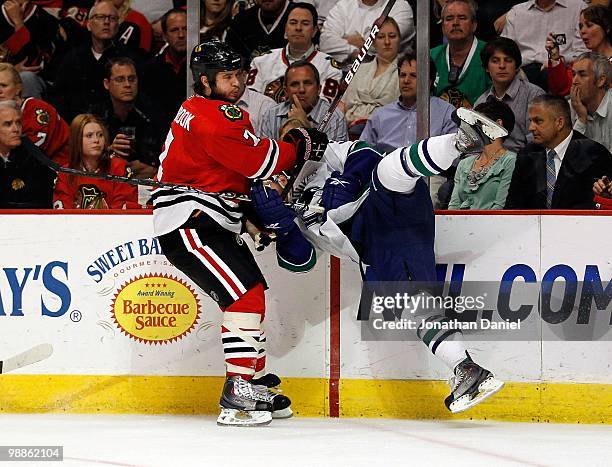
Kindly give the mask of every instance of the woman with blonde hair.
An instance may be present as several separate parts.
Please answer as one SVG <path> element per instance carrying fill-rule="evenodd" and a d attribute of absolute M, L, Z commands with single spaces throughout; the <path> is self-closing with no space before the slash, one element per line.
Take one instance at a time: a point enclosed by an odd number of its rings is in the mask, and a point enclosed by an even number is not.
<path fill-rule="evenodd" d="M 63 173 L 59 173 L 56 184 L 54 195 L 54 209 L 115 209 L 138 208 L 138 194 L 135 186 L 111 181 Z M 105 173 L 122 176 L 128 176 L 126 161 L 117 157 L 111 158 L 109 154 L 109 138 L 107 129 L 104 125 L 96 116 L 89 114 L 80 114 L 75 117 L 70 126 L 71 132 L 69 142 L 70 162 L 68 167 L 93 173 Z"/>
<path fill-rule="evenodd" d="M 358 125 L 365 122 L 376 108 L 391 103 L 399 97 L 399 80 L 397 70 L 397 60 L 401 39 L 399 27 L 396 21 L 388 16 L 381 26 L 373 44 L 376 49 L 375 59 L 367 63 L 363 63 L 351 82 L 343 99 L 344 106 L 346 110 L 346 117 L 349 127 Z M 353 134 L 361 131 L 348 131 Z"/>
<path fill-rule="evenodd" d="M 200 24 L 200 42 L 215 38 L 225 42 L 227 30 L 233 17 L 238 13 L 238 8 L 239 4 L 233 0 L 202 0 L 200 8 L 201 15 Z"/>

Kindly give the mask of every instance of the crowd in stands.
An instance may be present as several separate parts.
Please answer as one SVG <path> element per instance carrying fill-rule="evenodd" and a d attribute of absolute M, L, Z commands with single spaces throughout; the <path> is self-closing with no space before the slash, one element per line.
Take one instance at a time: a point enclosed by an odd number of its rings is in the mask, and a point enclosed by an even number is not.
<path fill-rule="evenodd" d="M 435 207 L 454 209 L 590 209 L 612 205 L 612 6 L 605 0 L 495 0 L 431 0 L 429 63 L 416 63 L 416 0 L 397 1 L 373 40 L 372 46 L 324 130 L 332 141 L 362 140 L 385 153 L 416 142 L 418 70 L 430 68 L 430 136 L 453 133 L 458 129 L 450 117 L 456 107 L 472 107 L 505 127 L 510 135 L 486 146 L 481 153 L 465 155 L 431 185 Z M 150 179 L 155 176 L 169 124 L 187 96 L 187 17 L 185 0 L 0 0 L 0 208 L 117 209 L 147 206 L 147 190 L 130 185 L 52 171 L 43 161 L 47 158 L 60 165 L 84 171 Z M 336 96 L 343 91 L 341 84 L 355 57 L 363 58 L 370 29 L 388 0 L 200 0 L 200 41 L 216 38 L 227 43 L 242 56 L 244 69 L 235 90 L 236 104 L 248 112 L 256 134 L 277 139 L 285 126 L 317 127 Z"/>

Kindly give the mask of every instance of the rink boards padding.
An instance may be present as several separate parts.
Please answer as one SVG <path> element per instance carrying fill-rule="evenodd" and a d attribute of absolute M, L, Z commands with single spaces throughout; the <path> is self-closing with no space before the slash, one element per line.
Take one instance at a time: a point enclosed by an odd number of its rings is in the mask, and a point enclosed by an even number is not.
<path fill-rule="evenodd" d="M 216 412 L 224 363 L 218 333 L 222 317 L 213 300 L 203 295 L 186 277 L 167 263 L 154 239 L 150 212 L 43 212 L 0 213 L 5 228 L 0 233 L 0 325 L 2 329 L 2 359 L 40 343 L 51 343 L 55 353 L 48 359 L 3 376 L 0 410 L 8 412 L 211 413 Z M 273 248 L 255 255 L 268 281 L 266 326 L 268 369 L 280 375 L 299 415 L 428 418 L 451 418 L 441 402 L 447 393 L 447 372 L 418 341 L 364 342 L 355 316 L 361 285 L 357 266 L 342 260 L 337 270 L 330 270 L 330 259 L 322 254 L 315 269 L 306 275 L 294 275 L 277 267 Z M 574 271 L 579 280 L 596 268 L 604 290 L 612 275 L 612 218 L 601 212 L 477 212 L 466 215 L 437 215 L 436 260 L 449 278 L 460 270 L 464 281 L 498 280 L 512 267 L 531 271 L 538 280 L 555 268 Z M 462 418 L 485 418 L 507 420 L 606 423 L 612 422 L 612 381 L 609 333 L 593 342 L 540 340 L 526 342 L 487 340 L 467 343 L 475 359 L 509 384 L 489 402 L 468 412 Z"/>

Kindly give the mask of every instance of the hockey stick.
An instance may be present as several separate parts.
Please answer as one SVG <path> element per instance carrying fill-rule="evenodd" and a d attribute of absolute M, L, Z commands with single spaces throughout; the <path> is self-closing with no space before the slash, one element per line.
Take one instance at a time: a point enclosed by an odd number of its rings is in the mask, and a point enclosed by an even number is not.
<path fill-rule="evenodd" d="M 142 179 L 116 175 L 105 173 L 95 173 L 67 167 L 61 166 L 47 157 L 40 151 L 31 151 L 32 154 L 39 162 L 55 171 L 73 175 L 118 182 L 138 186 L 140 185 L 158 188 L 166 188 L 197 192 L 208 195 L 239 201 L 250 201 L 250 198 L 246 195 L 230 192 L 206 192 L 190 186 L 158 181 L 149 179 Z"/>
<path fill-rule="evenodd" d="M 375 21 L 364 43 L 346 75 L 343 79 L 344 86 L 341 86 L 339 91 L 331 103 L 329 108 L 319 124 L 317 129 L 322 132 L 325 130 L 336 108 L 366 56 L 374 41 L 377 33 L 378 33 L 382 24 L 388 16 L 396 1 L 397 0 L 388 0 L 388 1 L 380 16 Z"/>
<path fill-rule="evenodd" d="M 8 372 L 43 360 L 51 356 L 53 352 L 53 347 L 49 344 L 40 344 L 10 358 L 0 361 L 0 375 Z"/>
<path fill-rule="evenodd" d="M 353 62 L 346 76 L 343 78 L 341 87 L 318 125 L 317 130 L 323 133 L 327 126 L 334 112 L 360 66 L 367 55 L 382 24 L 388 16 L 396 1 L 397 0 L 388 0 L 388 1 L 380 16 L 375 21 L 366 39 L 357 56 Z M 296 180 L 304 178 L 303 173 L 308 164 L 305 163 L 300 169 L 297 175 L 290 178 L 283 190 L 282 197 L 291 201 L 292 195 L 292 190 Z"/>

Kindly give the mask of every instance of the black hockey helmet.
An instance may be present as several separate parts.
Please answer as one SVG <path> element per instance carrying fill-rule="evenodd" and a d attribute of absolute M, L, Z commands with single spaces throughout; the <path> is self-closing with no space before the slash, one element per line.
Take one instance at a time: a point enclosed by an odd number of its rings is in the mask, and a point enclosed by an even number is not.
<path fill-rule="evenodd" d="M 210 84 L 214 83 L 216 73 L 222 71 L 232 71 L 242 68 L 242 57 L 237 53 L 228 45 L 215 38 L 198 45 L 194 47 L 191 56 L 190 66 L 195 83 L 199 84 L 201 75 L 206 76 Z"/>

